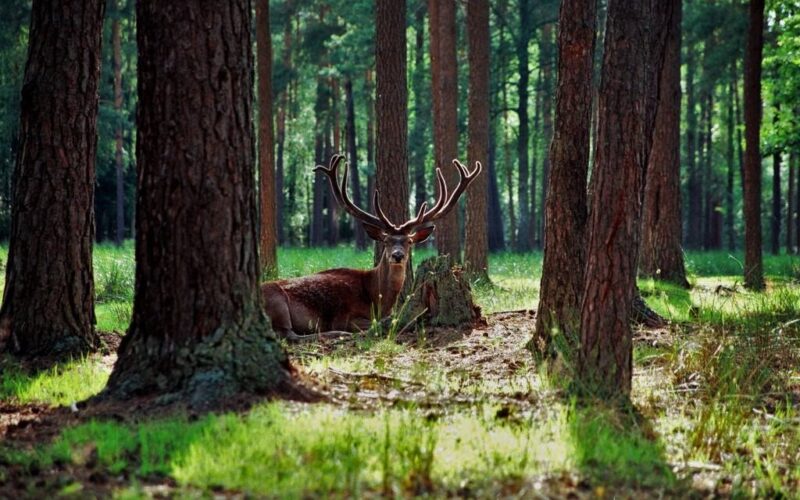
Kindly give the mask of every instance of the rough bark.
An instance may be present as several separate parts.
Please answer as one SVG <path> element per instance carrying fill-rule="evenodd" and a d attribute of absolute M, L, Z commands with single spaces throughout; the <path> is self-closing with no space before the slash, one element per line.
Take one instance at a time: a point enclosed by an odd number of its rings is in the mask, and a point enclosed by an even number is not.
<path fill-rule="evenodd" d="M 552 334 L 562 333 L 568 338 L 577 338 L 580 315 L 580 305 L 584 282 L 587 206 L 587 180 L 589 157 L 593 63 L 596 17 L 596 2 L 592 0 L 563 0 L 559 15 L 558 48 L 558 64 L 555 119 L 553 138 L 549 148 L 551 171 L 548 188 L 549 194 L 545 207 L 545 218 L 551 222 L 545 226 L 544 258 L 540 289 L 540 297 L 534 338 L 529 347 L 542 355 L 551 357 L 555 354 L 551 349 Z"/>
<path fill-rule="evenodd" d="M 531 34 L 530 6 L 528 0 L 519 0 L 519 29 L 516 48 L 519 75 L 518 84 L 518 100 L 517 113 L 519 122 L 517 143 L 518 167 L 518 233 L 515 247 L 517 251 L 526 251 L 531 249 L 531 231 L 533 223 L 530 214 L 529 189 L 529 120 L 528 116 L 529 80 L 530 76 L 528 48 Z"/>
<path fill-rule="evenodd" d="M 28 55 L 20 103 L 19 150 L 15 166 L 10 244 L 6 270 L 6 283 L 0 315 L 0 346 L 23 356 L 51 355 L 55 358 L 67 358 L 94 350 L 100 345 L 95 330 L 92 248 L 94 236 L 94 195 L 97 109 L 104 1 L 75 1 L 50 2 L 37 0 L 32 5 Z"/>
<path fill-rule="evenodd" d="M 585 392 L 606 398 L 627 398 L 630 394 L 632 378 L 632 334 L 630 324 L 636 292 L 636 280 L 643 188 L 657 106 L 658 92 L 669 20 L 675 13 L 675 0 L 666 4 L 648 1 L 609 0 L 599 103 L 598 143 L 594 165 L 591 207 L 588 229 L 587 262 L 581 310 L 581 338 L 578 367 L 579 388 Z"/>
<path fill-rule="evenodd" d="M 430 35 L 430 43 L 434 110 L 434 136 L 436 163 L 437 167 L 441 168 L 448 185 L 455 186 L 458 181 L 458 173 L 450 164 L 457 156 L 458 141 L 457 90 L 456 25 L 456 7 L 455 0 L 429 0 Z M 439 255 L 450 255 L 457 263 L 461 258 L 461 248 L 459 234 L 459 211 L 457 207 L 437 223 L 436 238 L 436 245 Z"/>
<path fill-rule="evenodd" d="M 681 21 L 681 0 L 676 0 L 675 12 L 670 21 L 664 64 L 661 75 L 660 92 L 652 148 L 650 153 L 644 197 L 639 271 L 640 275 L 671 282 L 683 287 L 689 287 L 685 272 L 682 246 L 682 229 L 680 175 L 680 108 L 681 98 L 680 79 Z"/>
<path fill-rule="evenodd" d="M 489 9 L 488 0 L 473 0 L 467 6 L 468 40 L 469 54 L 469 95 L 468 100 L 469 114 L 468 163 L 473 166 L 476 162 L 487 163 L 489 140 L 489 51 L 490 47 L 489 26 Z M 465 231 L 465 267 L 470 272 L 488 278 L 488 230 L 487 226 L 488 208 L 488 182 L 487 175 L 481 175 L 474 181 L 467 193 Z"/>
<path fill-rule="evenodd" d="M 118 125 L 115 129 L 115 164 L 116 190 L 115 203 L 116 213 L 115 242 L 117 246 L 121 245 L 124 239 L 124 172 L 123 149 L 123 128 Z M 121 114 L 123 104 L 122 83 L 122 73 L 121 69 L 122 63 L 120 21 L 116 16 L 112 22 L 113 77 L 114 81 L 114 109 Z M 118 10 L 118 3 L 114 1 L 114 8 Z"/>
<path fill-rule="evenodd" d="M 744 181 L 745 253 L 744 281 L 747 288 L 753 290 L 763 290 L 765 286 L 763 275 L 761 218 L 761 181 L 762 180 L 760 146 L 761 102 L 761 67 L 763 43 L 764 0 L 751 0 L 749 10 L 749 24 L 744 63 L 744 110 L 745 124 Z"/>
<path fill-rule="evenodd" d="M 346 126 L 347 146 L 350 168 L 348 172 L 351 177 L 351 184 L 352 198 L 356 205 L 362 207 L 363 200 L 361 187 L 360 176 L 358 168 L 357 155 L 355 111 L 353 95 L 352 80 L 348 79 L 345 84 L 346 106 Z M 354 219 L 352 222 L 356 245 L 356 249 L 365 250 L 367 247 L 366 235 L 364 231 L 363 226 Z"/>
<path fill-rule="evenodd" d="M 274 147 L 272 90 L 272 54 L 270 30 L 269 0 L 256 0 L 256 37 L 258 84 L 257 89 L 259 109 L 258 118 L 258 149 L 260 220 L 259 249 L 262 276 L 277 277 L 277 232 Z"/>
<path fill-rule="evenodd" d="M 257 201 L 255 192 L 252 84 L 251 4 L 246 0 L 223 1 L 179 0 L 171 2 L 138 2 L 137 7 L 138 77 L 137 156 L 138 180 L 136 262 L 136 286 L 131 326 L 119 349 L 119 356 L 101 399 L 123 399 L 143 395 L 155 395 L 158 403 L 178 403 L 201 409 L 214 408 L 236 394 L 263 394 L 292 388 L 289 364 L 261 308 L 258 281 Z"/>

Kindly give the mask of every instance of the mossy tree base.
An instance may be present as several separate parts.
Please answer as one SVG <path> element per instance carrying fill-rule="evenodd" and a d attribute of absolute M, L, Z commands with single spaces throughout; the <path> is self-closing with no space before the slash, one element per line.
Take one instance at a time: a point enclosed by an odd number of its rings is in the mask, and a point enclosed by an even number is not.
<path fill-rule="evenodd" d="M 470 286 L 461 268 L 453 265 L 452 260 L 446 256 L 438 256 L 424 260 L 417 269 L 411 289 L 411 294 L 404 304 L 398 304 L 400 324 L 404 326 L 414 322 L 436 327 L 458 327 L 471 325 L 481 317 L 480 308 L 474 302 Z"/>

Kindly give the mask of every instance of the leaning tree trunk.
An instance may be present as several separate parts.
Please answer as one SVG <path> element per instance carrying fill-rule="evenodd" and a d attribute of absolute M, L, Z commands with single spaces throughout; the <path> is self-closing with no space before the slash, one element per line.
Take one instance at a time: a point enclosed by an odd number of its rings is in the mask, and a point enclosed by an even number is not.
<path fill-rule="evenodd" d="M 477 162 L 487 163 L 489 140 L 489 50 L 490 45 L 489 28 L 489 9 L 488 0 L 472 0 L 467 7 L 468 40 L 469 48 L 469 95 L 468 99 L 469 119 L 468 162 L 471 165 Z M 488 279 L 488 235 L 487 226 L 488 206 L 488 174 L 476 178 L 467 194 L 466 210 L 465 261 L 466 268 L 471 272 Z"/>
<path fill-rule="evenodd" d="M 20 355 L 52 355 L 65 358 L 97 349 L 99 342 L 95 329 L 92 248 L 94 236 L 94 195 L 97 111 L 104 1 L 64 0 L 58 3 L 36 0 L 32 6 L 28 57 L 22 91 L 19 137 L 20 147 L 15 168 L 10 243 L 6 273 L 6 284 L 0 316 L 0 344 L 8 341 L 7 348 Z"/>
<path fill-rule="evenodd" d="M 260 221 L 259 247 L 262 276 L 277 277 L 277 245 L 278 235 L 276 214 L 275 167 L 273 145 L 273 114 L 271 73 L 272 75 L 272 55 L 270 29 L 269 0 L 256 0 L 256 31 L 259 112 L 258 117 L 258 146 Z"/>
<path fill-rule="evenodd" d="M 636 293 L 636 281 L 639 239 L 641 231 L 641 199 L 656 113 L 659 82 L 664 59 L 667 28 L 680 0 L 673 0 L 662 6 L 653 1 L 609 0 L 599 104 L 598 139 L 592 181 L 592 197 L 588 235 L 586 276 L 581 313 L 581 338 L 578 367 L 579 387 L 586 392 L 605 398 L 627 398 L 630 394 L 632 379 L 632 334 L 630 325 Z"/>
<path fill-rule="evenodd" d="M 577 337 L 580 317 L 580 303 L 584 285 L 583 272 L 585 265 L 585 236 L 587 216 L 587 176 L 590 140 L 591 104 L 596 15 L 596 2 L 592 0 L 563 0 L 560 11 L 558 42 L 558 79 L 556 93 L 555 125 L 549 151 L 551 168 L 548 183 L 549 194 L 545 207 L 545 219 L 550 221 L 545 227 L 543 267 L 535 335 L 528 347 L 549 358 L 555 354 L 551 349 L 551 336 L 555 333 L 565 334 L 568 339 Z"/>
<path fill-rule="evenodd" d="M 744 163 L 744 204 L 745 226 L 745 258 L 744 281 L 747 288 L 754 290 L 763 290 L 765 286 L 763 275 L 761 219 L 761 166 L 760 143 L 761 105 L 761 66 L 763 43 L 764 0 L 750 0 L 750 19 L 744 65 L 744 97 L 745 137 L 746 145 Z"/>
<path fill-rule="evenodd" d="M 157 402 L 182 402 L 193 408 L 211 408 L 237 393 L 262 394 L 288 388 L 291 381 L 290 368 L 262 310 L 258 291 L 257 208 L 255 191 L 252 93 L 251 6 L 249 1 L 176 0 L 171 2 L 141 2 L 137 4 L 139 62 L 138 77 L 137 155 L 138 179 L 136 261 L 136 286 L 131 326 L 119 349 L 119 357 L 101 398 L 125 399 L 135 395 L 159 395 Z"/>
<path fill-rule="evenodd" d="M 680 175 L 680 105 L 681 101 L 680 78 L 681 22 L 681 4 L 678 0 L 676 10 L 670 21 L 664 65 L 662 71 L 658 106 L 644 196 L 641 251 L 639 270 L 640 275 L 672 282 L 683 287 L 689 287 L 685 272 L 683 254 L 681 246 L 682 238 Z"/>

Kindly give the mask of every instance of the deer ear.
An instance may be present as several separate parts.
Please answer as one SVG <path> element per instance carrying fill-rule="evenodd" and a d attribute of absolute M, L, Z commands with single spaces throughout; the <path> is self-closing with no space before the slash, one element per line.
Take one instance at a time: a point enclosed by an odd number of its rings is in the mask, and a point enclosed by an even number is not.
<path fill-rule="evenodd" d="M 385 232 L 380 228 L 371 224 L 362 221 L 362 226 L 367 234 L 370 238 L 376 241 L 383 241 L 385 236 Z"/>
<path fill-rule="evenodd" d="M 427 240 L 435 229 L 435 225 L 429 225 L 419 229 L 410 236 L 414 244 L 418 244 L 423 242 Z"/>

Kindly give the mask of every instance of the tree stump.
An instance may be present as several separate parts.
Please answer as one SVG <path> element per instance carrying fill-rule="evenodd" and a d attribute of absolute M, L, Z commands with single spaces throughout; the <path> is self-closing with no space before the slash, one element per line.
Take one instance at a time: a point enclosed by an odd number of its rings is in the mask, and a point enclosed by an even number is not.
<path fill-rule="evenodd" d="M 480 308 L 474 302 L 471 288 L 462 268 L 454 265 L 448 256 L 438 256 L 424 260 L 418 267 L 415 273 L 411 293 L 404 303 L 398 304 L 398 316 L 401 327 L 405 329 L 419 324 L 441 327 L 457 327 L 471 325 L 481 318 Z"/>

